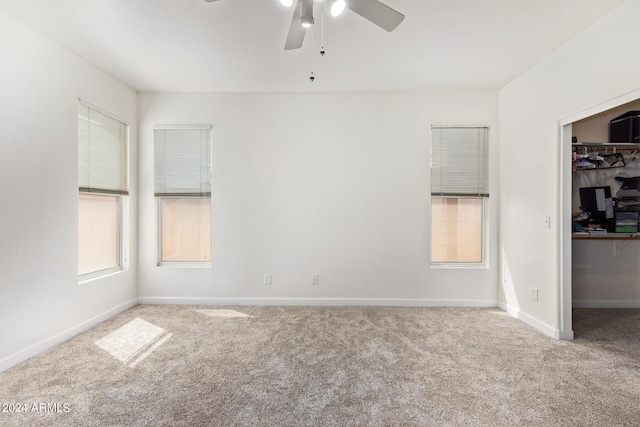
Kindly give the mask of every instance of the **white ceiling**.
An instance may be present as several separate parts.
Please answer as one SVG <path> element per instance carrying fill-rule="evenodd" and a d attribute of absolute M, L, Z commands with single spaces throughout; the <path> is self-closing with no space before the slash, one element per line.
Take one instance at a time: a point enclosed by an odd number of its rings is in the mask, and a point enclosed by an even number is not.
<path fill-rule="evenodd" d="M 315 47 L 308 32 L 303 48 L 291 51 L 283 50 L 292 12 L 275 0 L 221 0 L 212 4 L 201 0 L 0 0 L 4 6 L 134 88 L 145 91 L 416 91 L 500 88 L 620 4 L 624 0 L 382 0 L 407 17 L 394 32 L 388 33 L 349 10 L 337 18 L 327 17 L 324 21 L 325 57 L 320 56 L 320 2 L 316 3 Z M 317 79 L 312 83 L 308 80 L 312 67 Z"/>

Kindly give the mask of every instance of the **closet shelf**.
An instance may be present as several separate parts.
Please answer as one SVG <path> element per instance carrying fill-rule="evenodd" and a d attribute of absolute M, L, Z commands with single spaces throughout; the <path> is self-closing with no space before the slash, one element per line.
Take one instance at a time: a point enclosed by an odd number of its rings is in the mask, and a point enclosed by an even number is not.
<path fill-rule="evenodd" d="M 572 143 L 572 147 L 596 147 L 623 148 L 636 149 L 640 148 L 640 143 L 616 143 L 594 142 L 580 142 L 576 143 Z"/>
<path fill-rule="evenodd" d="M 576 232 L 572 234 L 572 240 L 636 240 L 640 239 L 640 233 L 594 233 L 590 234 L 587 232 Z"/>

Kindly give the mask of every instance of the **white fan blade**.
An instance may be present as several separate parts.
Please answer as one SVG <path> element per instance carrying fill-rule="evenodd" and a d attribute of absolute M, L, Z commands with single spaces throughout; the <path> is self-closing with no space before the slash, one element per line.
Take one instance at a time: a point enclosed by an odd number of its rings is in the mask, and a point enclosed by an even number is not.
<path fill-rule="evenodd" d="M 346 2 L 346 7 L 382 28 L 389 32 L 395 29 L 403 20 L 405 16 L 384 4 L 376 0 L 350 0 Z"/>
<path fill-rule="evenodd" d="M 302 0 L 298 0 L 298 1 L 294 10 L 293 16 L 288 34 L 285 45 L 285 50 L 297 49 L 301 47 L 303 43 L 306 30 L 301 24 L 300 20 L 301 2 Z"/>

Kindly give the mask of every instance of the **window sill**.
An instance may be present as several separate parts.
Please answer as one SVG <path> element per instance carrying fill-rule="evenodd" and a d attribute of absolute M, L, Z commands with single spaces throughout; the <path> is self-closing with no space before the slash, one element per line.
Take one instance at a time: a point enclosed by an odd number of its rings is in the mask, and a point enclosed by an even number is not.
<path fill-rule="evenodd" d="M 483 268 L 488 268 L 487 263 L 432 263 L 429 268 L 438 269 L 462 269 Z"/>
<path fill-rule="evenodd" d="M 160 262 L 156 265 L 159 267 L 182 268 L 212 268 L 212 262 Z"/>
<path fill-rule="evenodd" d="M 84 274 L 78 276 L 79 280 L 79 284 L 83 284 L 103 278 L 109 276 L 117 274 L 125 270 L 121 266 L 117 266 L 106 269 Z"/>

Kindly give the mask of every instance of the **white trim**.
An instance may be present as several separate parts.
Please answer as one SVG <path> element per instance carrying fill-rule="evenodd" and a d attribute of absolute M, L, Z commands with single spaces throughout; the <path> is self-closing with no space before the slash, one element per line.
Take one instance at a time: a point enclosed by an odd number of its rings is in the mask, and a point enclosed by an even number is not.
<path fill-rule="evenodd" d="M 558 339 L 563 340 L 573 340 L 574 338 L 574 334 L 573 330 L 568 330 L 570 331 L 559 331 L 559 334 Z"/>
<path fill-rule="evenodd" d="M 130 124 L 128 120 L 108 110 L 81 98 L 78 98 L 78 102 L 82 105 L 103 114 L 108 116 L 126 125 L 127 127 L 127 142 L 129 142 L 129 134 Z"/>
<path fill-rule="evenodd" d="M 434 262 L 430 264 L 430 268 L 437 269 L 474 269 L 472 268 L 481 269 L 483 268 L 488 270 L 489 266 L 485 263 L 481 262 L 477 263 L 453 262 Z M 484 241 L 484 235 L 483 238 Z"/>
<path fill-rule="evenodd" d="M 463 125 L 450 125 L 452 124 L 446 125 L 437 125 L 431 124 L 429 129 L 438 128 L 486 128 L 490 130 L 491 126 L 486 124 L 470 125 L 467 124 Z"/>
<path fill-rule="evenodd" d="M 110 267 L 109 268 L 95 271 L 83 274 L 78 276 L 78 284 L 82 285 L 96 280 L 123 272 L 125 269 L 120 265 L 116 266 Z"/>
<path fill-rule="evenodd" d="M 640 308 L 640 300 L 573 300 L 573 308 Z"/>
<path fill-rule="evenodd" d="M 572 177 L 571 167 L 571 148 L 572 124 L 560 125 L 559 140 L 559 163 L 558 214 L 558 239 L 557 243 L 560 256 L 558 267 L 558 283 L 560 334 L 573 336 L 572 311 L 572 285 L 564 286 L 572 283 L 572 253 L 571 234 L 573 230 L 572 219 L 572 180 L 564 178 L 568 176 Z"/>
<path fill-rule="evenodd" d="M 111 318 L 120 313 L 125 311 L 138 304 L 137 297 L 129 301 L 81 323 L 19 351 L 0 360 L 0 372 L 4 371 L 22 362 L 47 350 Z"/>
<path fill-rule="evenodd" d="M 573 114 L 560 120 L 560 125 L 563 126 L 603 112 L 620 106 L 627 103 L 640 99 L 640 89 L 638 89 L 594 106 Z"/>
<path fill-rule="evenodd" d="M 514 307 L 510 306 L 503 302 L 498 302 L 498 307 L 512 316 L 517 319 L 520 320 L 538 330 L 544 334 L 554 339 L 571 340 L 573 339 L 573 331 L 564 332 L 550 326 L 534 318 Z"/>
<path fill-rule="evenodd" d="M 201 125 L 196 124 L 192 125 L 158 125 L 154 126 L 154 130 L 212 130 L 214 125 L 208 124 L 203 124 Z"/>
<path fill-rule="evenodd" d="M 158 304 L 175 305 L 234 305 L 247 306 L 251 305 L 262 306 L 385 306 L 420 307 L 497 307 L 497 300 L 442 300 L 418 299 L 338 298 L 219 298 L 197 297 L 138 297 L 138 303 L 152 305 Z"/>
<path fill-rule="evenodd" d="M 212 268 L 213 265 L 211 261 L 205 261 L 201 262 L 193 261 L 159 261 L 156 266 L 159 267 L 182 268 Z"/>

